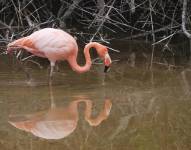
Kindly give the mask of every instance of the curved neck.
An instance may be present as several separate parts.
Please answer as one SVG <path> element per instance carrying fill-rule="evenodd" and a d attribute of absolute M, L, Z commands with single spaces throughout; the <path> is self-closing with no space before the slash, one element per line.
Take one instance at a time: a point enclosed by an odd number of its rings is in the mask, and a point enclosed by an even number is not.
<path fill-rule="evenodd" d="M 77 60 L 77 54 L 73 56 L 71 56 L 68 60 L 69 63 L 73 70 L 80 73 L 88 72 L 86 71 L 90 70 L 90 68 L 92 64 L 92 63 L 89 51 L 90 49 L 90 48 L 94 47 L 97 51 L 97 49 L 99 45 L 100 44 L 95 42 L 91 42 L 87 44 L 84 49 L 84 54 L 86 62 L 84 66 L 81 66 L 78 64 L 76 58 Z"/>
<path fill-rule="evenodd" d="M 94 126 L 98 126 L 102 121 L 107 119 L 110 113 L 112 105 L 111 101 L 108 99 L 105 100 L 104 105 L 104 106 L 97 116 L 98 117 L 92 117 L 92 114 L 93 104 L 91 100 L 84 99 L 73 101 L 70 105 L 70 109 L 71 107 L 70 111 L 72 112 L 72 111 L 78 114 L 78 109 L 77 111 L 78 104 L 82 102 L 85 103 L 85 112 L 84 110 L 85 120 L 90 124 L 88 125 Z"/>
<path fill-rule="evenodd" d="M 92 118 L 91 116 L 92 114 L 92 101 L 86 100 L 83 101 L 86 103 L 85 116 L 85 120 L 90 124 L 88 125 L 94 126 L 98 126 L 102 121 L 107 119 L 110 113 L 110 112 L 112 105 L 111 101 L 107 99 L 105 101 L 104 107 L 100 112 L 97 117 Z"/>

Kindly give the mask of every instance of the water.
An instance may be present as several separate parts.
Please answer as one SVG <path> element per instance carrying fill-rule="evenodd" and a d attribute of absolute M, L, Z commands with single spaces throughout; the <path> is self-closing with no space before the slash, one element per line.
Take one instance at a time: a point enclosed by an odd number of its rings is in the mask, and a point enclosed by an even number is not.
<path fill-rule="evenodd" d="M 191 110 L 190 89 L 191 87 L 190 70 L 176 69 L 169 71 L 166 67 L 158 65 L 151 71 L 140 65 L 133 67 L 128 66 L 126 61 L 118 62 L 113 64 L 110 72 L 105 77 L 103 71 L 103 67 L 99 65 L 94 65 L 89 73 L 81 74 L 77 74 L 70 69 L 67 63 L 61 63 L 61 69 L 62 73 L 56 73 L 51 87 L 48 83 L 48 76 L 46 67 L 40 69 L 34 66 L 29 71 L 33 79 L 28 83 L 24 72 L 10 59 L 3 55 L 0 63 L 0 124 L 0 149 L 5 150 L 23 150 L 27 149 L 32 150 L 53 150 L 58 149 L 75 150 L 79 149 L 84 150 L 88 150 L 92 149 L 99 150 L 160 150 L 189 150 L 191 147 Z M 77 107 L 71 107 L 77 103 Z M 91 115 L 88 116 L 87 109 Z"/>

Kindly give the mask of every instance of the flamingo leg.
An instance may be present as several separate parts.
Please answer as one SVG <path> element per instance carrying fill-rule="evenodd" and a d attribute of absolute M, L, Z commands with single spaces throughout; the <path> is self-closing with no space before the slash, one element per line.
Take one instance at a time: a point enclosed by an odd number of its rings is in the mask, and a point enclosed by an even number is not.
<path fill-rule="evenodd" d="M 52 79 L 54 69 L 55 63 L 54 61 L 50 61 L 50 68 L 51 66 L 50 71 L 49 78 Z"/>

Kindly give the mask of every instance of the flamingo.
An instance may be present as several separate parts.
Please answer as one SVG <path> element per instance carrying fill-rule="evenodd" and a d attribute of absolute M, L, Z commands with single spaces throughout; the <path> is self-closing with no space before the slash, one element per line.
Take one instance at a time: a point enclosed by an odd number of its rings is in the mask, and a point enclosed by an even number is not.
<path fill-rule="evenodd" d="M 31 34 L 31 35 L 18 39 L 12 42 L 7 45 L 7 52 L 9 53 L 15 49 L 22 48 L 36 56 L 46 58 L 49 60 L 50 64 L 51 67 L 49 75 L 51 79 L 53 74 L 55 64 L 57 61 L 64 60 L 68 61 L 68 62 L 73 70 L 79 73 L 83 73 L 89 71 L 92 64 L 92 63 L 89 51 L 91 47 L 95 48 L 99 56 L 103 61 L 105 66 L 104 72 L 107 73 L 112 62 L 110 56 L 109 56 L 107 47 L 99 43 L 95 42 L 91 42 L 86 45 L 84 49 L 84 53 L 86 62 L 84 66 L 81 66 L 77 63 L 78 47 L 76 40 L 69 34 L 66 32 L 60 29 L 49 28 L 45 28 Z"/>
<path fill-rule="evenodd" d="M 78 122 L 79 119 L 78 108 L 79 103 L 84 102 L 86 106 L 84 113 L 85 117 L 85 119 L 89 124 L 91 126 L 97 126 L 107 119 L 110 113 L 111 107 L 112 109 L 112 104 L 110 100 L 108 99 L 105 100 L 105 103 L 103 108 L 100 112 L 97 117 L 93 118 L 92 117 L 92 101 L 87 99 L 87 100 L 80 99 L 78 100 L 73 101 L 66 107 L 51 107 L 50 109 L 30 114 L 16 115 L 10 115 L 9 119 L 9 123 L 15 127 L 21 130 L 31 133 L 36 136 L 39 137 L 46 139 L 59 139 L 64 138 L 70 135 L 76 129 Z"/>

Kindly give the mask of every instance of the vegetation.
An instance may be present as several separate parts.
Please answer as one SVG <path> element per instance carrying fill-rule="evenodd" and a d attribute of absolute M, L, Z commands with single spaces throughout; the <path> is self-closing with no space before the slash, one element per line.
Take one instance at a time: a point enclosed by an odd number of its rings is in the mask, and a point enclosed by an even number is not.
<path fill-rule="evenodd" d="M 191 3 L 186 0 L 165 0 L 121 0 L 67 0 L 0 0 L 0 42 L 5 45 L 14 39 L 31 33 L 36 30 L 46 27 L 51 27 L 60 28 L 70 33 L 79 39 L 80 42 L 85 43 L 92 41 L 98 41 L 107 44 L 114 39 L 123 39 L 127 40 L 134 39 L 142 39 L 151 41 L 153 47 L 151 59 L 151 63 L 153 60 L 155 45 L 163 43 L 163 47 L 162 50 L 166 49 L 170 52 L 169 43 L 174 39 L 184 39 L 182 35 L 185 34 L 188 39 L 191 39 L 191 35 L 188 30 L 190 23 L 190 10 L 186 9 Z"/>

